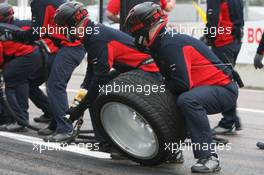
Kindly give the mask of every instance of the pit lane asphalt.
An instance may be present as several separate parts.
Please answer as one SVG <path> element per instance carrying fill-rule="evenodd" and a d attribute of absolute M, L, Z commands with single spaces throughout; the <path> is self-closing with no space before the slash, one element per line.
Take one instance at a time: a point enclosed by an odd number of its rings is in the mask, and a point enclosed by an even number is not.
<path fill-rule="evenodd" d="M 66 151 L 45 151 L 41 153 L 34 150 L 34 145 L 23 141 L 19 141 L 12 137 L 0 136 L 0 174 L 4 175 L 82 175 L 87 174 L 104 175 L 127 175 L 138 174 L 146 175 L 151 174 L 155 175 L 162 174 L 186 175 L 191 174 L 190 169 L 191 165 L 195 163 L 191 150 L 184 150 L 185 163 L 181 165 L 168 164 L 164 164 L 157 167 L 143 167 L 129 160 L 121 161 L 93 157 L 78 153 L 74 153 Z M 262 175 L 264 171 L 264 150 L 258 150 L 255 145 L 258 140 L 264 140 L 264 91 L 241 90 L 238 103 L 239 111 L 239 116 L 242 118 L 243 130 L 234 136 L 223 136 L 228 138 L 231 144 L 231 150 L 227 150 L 219 151 L 222 169 L 219 175 Z M 74 75 L 68 87 L 69 91 L 69 99 L 71 101 L 83 77 Z M 30 104 L 30 115 L 31 119 L 42 114 L 33 104 Z M 216 125 L 221 116 L 219 115 L 209 116 L 210 122 L 212 127 Z M 86 115 L 84 129 L 90 129 L 91 125 L 88 114 Z M 32 131 L 17 134 L 30 136 L 34 137 L 38 137 L 36 133 Z M 46 125 L 32 124 L 41 127 Z"/>

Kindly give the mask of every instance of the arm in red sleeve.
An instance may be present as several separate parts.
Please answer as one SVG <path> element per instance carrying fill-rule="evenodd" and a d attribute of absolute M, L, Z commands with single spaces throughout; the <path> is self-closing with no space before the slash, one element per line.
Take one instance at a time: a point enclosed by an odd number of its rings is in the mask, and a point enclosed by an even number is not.
<path fill-rule="evenodd" d="M 120 12 L 120 0 L 110 0 L 107 7 L 107 11 L 112 13 L 114 15 L 118 15 Z"/>

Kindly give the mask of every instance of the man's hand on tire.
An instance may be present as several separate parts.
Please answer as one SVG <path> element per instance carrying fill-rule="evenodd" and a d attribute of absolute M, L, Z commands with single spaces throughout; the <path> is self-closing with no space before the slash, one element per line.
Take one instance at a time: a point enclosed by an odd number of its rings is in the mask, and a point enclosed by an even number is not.
<path fill-rule="evenodd" d="M 254 58 L 254 65 L 256 69 L 260 69 L 263 68 L 263 63 L 262 63 L 264 55 L 258 54 L 256 54 Z"/>

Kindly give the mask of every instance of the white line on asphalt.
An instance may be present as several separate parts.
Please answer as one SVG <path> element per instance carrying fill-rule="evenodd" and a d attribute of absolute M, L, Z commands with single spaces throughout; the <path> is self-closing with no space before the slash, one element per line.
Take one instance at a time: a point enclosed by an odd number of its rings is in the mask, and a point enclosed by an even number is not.
<path fill-rule="evenodd" d="M 36 137 L 27 136 L 19 134 L 12 133 L 6 132 L 1 132 L 0 130 L 0 136 L 28 143 L 31 143 L 32 145 L 32 151 L 36 151 L 36 153 L 41 153 L 40 149 L 42 149 L 42 153 L 43 152 L 51 150 L 59 150 L 66 151 L 79 154 L 97 158 L 106 159 L 111 159 L 110 154 L 102 152 L 94 151 L 90 151 L 86 148 L 79 147 L 75 145 L 70 145 L 65 147 L 61 147 L 60 144 L 61 143 L 51 143 L 45 142 L 41 139 Z M 36 147 L 34 146 L 38 145 L 38 147 Z"/>
<path fill-rule="evenodd" d="M 264 110 L 253 109 L 243 108 L 237 108 L 237 110 L 241 111 L 246 112 L 259 113 L 264 114 Z"/>
<path fill-rule="evenodd" d="M 240 91 L 245 92 L 259 93 L 264 93 L 264 90 L 260 90 L 246 89 L 240 89 Z"/>

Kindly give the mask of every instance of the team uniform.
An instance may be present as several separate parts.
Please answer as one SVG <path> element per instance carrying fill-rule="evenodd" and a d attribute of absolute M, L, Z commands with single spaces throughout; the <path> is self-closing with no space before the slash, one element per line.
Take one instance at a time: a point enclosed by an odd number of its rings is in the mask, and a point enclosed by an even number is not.
<path fill-rule="evenodd" d="M 1 51 L 2 56 L 0 60 L 0 64 L 2 65 L 4 78 L 6 87 L 6 92 L 8 101 L 12 109 L 17 113 L 20 118 L 26 122 L 28 122 L 29 118 L 28 109 L 28 100 L 30 88 L 30 82 L 36 79 L 42 69 L 42 59 L 39 48 L 38 46 L 31 45 L 27 45 L 22 43 L 11 41 L 1 41 Z M 28 30 L 30 27 L 27 21 L 14 20 L 9 24 L 15 25 L 19 27 L 23 30 Z M 13 123 L 17 122 L 10 116 L 12 115 L 6 113 L 8 116 L 6 123 Z"/>
<path fill-rule="evenodd" d="M 238 88 L 237 84 L 233 79 L 234 72 L 231 67 L 225 64 L 202 42 L 190 36 L 176 33 L 176 31 L 167 30 L 166 27 L 167 22 L 166 17 L 160 6 L 150 2 L 146 2 L 136 6 L 130 11 L 126 20 L 126 27 L 135 39 L 135 43 L 138 48 L 147 49 L 150 51 L 165 80 L 165 84 L 175 96 L 176 104 L 181 114 L 185 119 L 188 132 L 189 131 L 193 146 L 194 157 L 198 160 L 196 164 L 191 167 L 192 172 L 201 173 L 210 173 L 220 171 L 220 162 L 212 144 L 212 133 L 207 116 L 209 114 L 215 114 L 234 110 L 238 96 Z M 207 145 L 206 149 L 201 148 L 205 145 Z"/>
<path fill-rule="evenodd" d="M 213 28 L 217 30 L 211 30 L 217 33 L 210 33 L 207 35 L 208 39 L 212 44 L 212 50 L 218 57 L 220 59 L 225 63 L 230 63 L 234 66 L 236 65 L 236 61 L 241 48 L 242 42 L 244 22 L 243 5 L 243 0 L 218 0 L 216 1 L 207 1 L 207 20 L 208 18 L 207 29 L 209 30 Z M 215 130 L 217 133 L 217 127 L 221 127 L 227 129 L 241 129 L 240 122 L 235 109 L 232 111 L 222 113 L 224 117 L 222 119 L 219 123 Z M 219 32 L 220 30 L 225 32 L 221 33 Z"/>
<path fill-rule="evenodd" d="M 150 55 L 140 52 L 135 48 L 132 37 L 124 33 L 105 26 L 100 24 L 96 25 L 92 21 L 87 21 L 84 25 L 85 28 L 97 28 L 99 34 L 96 34 L 97 32 L 90 34 L 86 34 L 81 41 L 89 55 L 88 59 L 88 63 L 86 75 L 84 81 L 81 86 L 82 88 L 87 89 L 88 93 L 87 97 L 84 99 L 85 105 L 82 110 L 84 110 L 93 103 L 95 99 L 98 95 L 99 87 L 106 84 L 113 78 L 110 73 L 110 71 L 113 67 L 117 72 L 126 72 L 135 69 L 140 69 L 146 72 L 152 73 L 152 77 L 159 78 L 159 70 Z M 93 127 L 97 138 L 100 143 L 105 141 L 101 136 L 100 131 L 95 127 Z M 91 118 L 94 126 L 94 120 L 95 119 Z"/>
<path fill-rule="evenodd" d="M 47 63 L 51 65 L 47 86 L 47 90 L 50 101 L 50 103 L 55 120 L 52 121 L 49 127 L 52 130 L 56 130 L 56 133 L 61 134 L 72 132 L 73 128 L 72 125 L 65 121 L 64 117 L 68 108 L 68 101 L 67 97 L 66 88 L 68 82 L 75 68 L 80 64 L 83 59 L 85 55 L 85 51 L 80 42 L 79 41 L 71 42 L 64 36 L 62 32 L 56 32 L 58 28 L 54 22 L 54 15 L 58 7 L 66 2 L 65 0 L 34 0 L 30 3 L 32 14 L 32 30 L 25 32 L 16 32 L 12 34 L 14 39 L 18 41 L 25 42 L 29 42 L 37 40 L 41 37 L 49 48 L 50 56 Z M 45 30 L 46 28 L 46 33 L 40 36 L 40 32 L 33 31 L 34 29 Z M 48 30 L 52 28 L 52 30 Z"/>
<path fill-rule="evenodd" d="M 227 112 L 235 107 L 235 105 L 238 95 L 238 87 L 232 80 L 232 70 L 221 62 L 207 47 L 207 46 L 195 39 L 188 36 L 179 34 L 172 37 L 172 33 L 168 32 L 165 35 L 165 31 L 161 31 L 150 48 L 155 56 L 153 56 L 162 74 L 166 79 L 167 84 L 169 88 L 175 95 L 177 100 L 177 104 L 179 108 L 186 120 L 187 126 L 191 134 L 192 143 L 198 143 L 201 145 L 205 143 L 211 144 L 212 137 L 209 122 L 207 118 L 207 114 L 214 114 L 222 112 Z M 206 158 L 210 156 L 214 150 L 209 149 L 207 150 L 195 150 L 194 152 L 195 158 Z"/>

